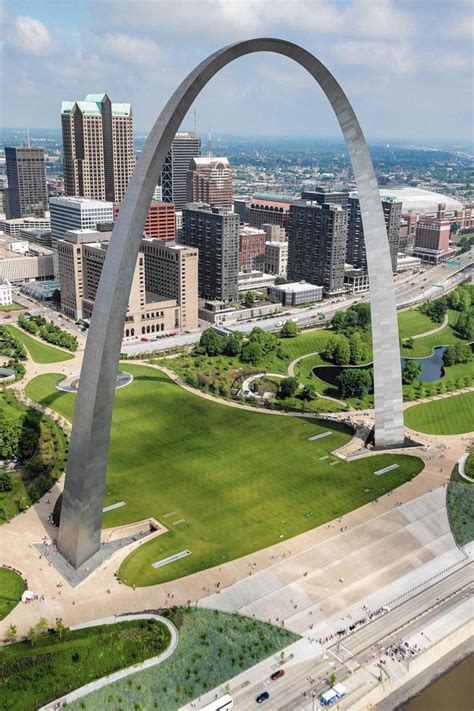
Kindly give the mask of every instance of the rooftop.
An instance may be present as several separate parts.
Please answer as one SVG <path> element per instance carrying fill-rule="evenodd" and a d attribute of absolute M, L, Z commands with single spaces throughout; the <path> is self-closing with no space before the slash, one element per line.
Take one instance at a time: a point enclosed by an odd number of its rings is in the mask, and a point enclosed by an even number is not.
<path fill-rule="evenodd" d="M 380 189 L 380 194 L 382 199 L 391 198 L 402 203 L 402 212 L 407 213 L 434 214 L 437 210 L 438 204 L 442 203 L 446 205 L 446 212 L 463 208 L 463 204 L 454 198 L 435 192 L 416 187 L 402 186 L 401 187 L 387 188 Z"/>
<path fill-rule="evenodd" d="M 279 290 L 284 292 L 293 293 L 314 291 L 314 289 L 322 289 L 322 286 L 314 285 L 307 282 L 296 282 L 292 283 L 283 284 L 273 287 Z"/>
<path fill-rule="evenodd" d="M 65 205 L 78 206 L 91 209 L 94 208 L 109 208 L 112 214 L 113 208 L 113 202 L 102 201 L 78 196 L 62 196 L 60 197 L 53 197 L 49 199 L 50 206 L 53 205 Z"/>

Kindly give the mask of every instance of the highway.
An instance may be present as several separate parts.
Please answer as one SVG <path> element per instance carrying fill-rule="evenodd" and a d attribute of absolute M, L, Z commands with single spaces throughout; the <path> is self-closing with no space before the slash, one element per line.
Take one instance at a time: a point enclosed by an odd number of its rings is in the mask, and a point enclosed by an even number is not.
<path fill-rule="evenodd" d="M 286 675 L 276 681 L 271 681 L 269 677 L 279 666 L 274 657 L 263 664 L 250 669 L 238 677 L 239 683 L 237 688 L 230 682 L 230 692 L 234 699 L 234 707 L 241 711 L 257 708 L 256 697 L 263 691 L 270 692 L 270 698 L 264 702 L 264 708 L 290 711 L 312 709 L 311 681 L 317 704 L 319 697 L 328 687 L 326 680 L 329 675 L 334 673 L 341 682 L 359 668 L 372 661 L 381 654 L 381 648 L 396 640 L 423 630 L 432 619 L 442 617 L 462 602 L 467 592 L 472 593 L 473 567 L 468 563 L 450 575 L 365 625 L 341 640 L 339 645 L 336 641 L 324 650 L 315 642 L 315 655 L 313 659 L 300 662 L 289 661 L 283 665 Z"/>

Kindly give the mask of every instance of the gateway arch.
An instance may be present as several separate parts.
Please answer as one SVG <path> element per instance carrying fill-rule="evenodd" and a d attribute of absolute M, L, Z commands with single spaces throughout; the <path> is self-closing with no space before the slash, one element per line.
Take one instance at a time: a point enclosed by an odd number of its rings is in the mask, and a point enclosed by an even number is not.
<path fill-rule="evenodd" d="M 75 409 L 63 498 L 58 547 L 63 555 L 76 569 L 99 550 L 106 471 L 116 381 L 123 330 L 133 275 L 148 209 L 167 153 L 175 134 L 196 97 L 217 72 L 237 58 L 257 52 L 271 52 L 286 56 L 304 67 L 323 90 L 335 113 L 343 133 L 351 160 L 360 201 L 369 273 L 374 363 L 375 439 L 377 446 L 396 446 L 404 442 L 401 373 L 397 318 L 389 245 L 376 177 L 366 142 L 355 114 L 341 87 L 325 66 L 309 52 L 293 43 L 273 38 L 259 38 L 231 44 L 215 52 L 196 67 L 178 87 L 163 109 L 149 135 L 130 180 L 113 232 L 99 284 L 85 351 Z"/>

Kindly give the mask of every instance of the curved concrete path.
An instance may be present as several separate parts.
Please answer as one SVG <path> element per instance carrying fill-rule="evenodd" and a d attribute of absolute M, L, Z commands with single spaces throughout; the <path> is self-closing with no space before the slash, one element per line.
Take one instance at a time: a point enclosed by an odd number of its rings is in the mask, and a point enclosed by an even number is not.
<path fill-rule="evenodd" d="M 401 339 L 404 341 L 408 340 L 411 338 L 414 340 L 420 339 L 429 336 L 433 335 L 443 330 L 449 323 L 449 316 L 446 312 L 442 324 L 434 329 L 424 333 L 418 334 Z"/>
<path fill-rule="evenodd" d="M 460 459 L 458 463 L 458 470 L 461 477 L 467 481 L 474 484 L 474 480 L 465 473 L 465 464 L 470 454 L 470 452 L 466 452 Z"/>
<path fill-rule="evenodd" d="M 150 658 L 142 662 L 110 674 L 83 686 L 61 697 L 56 699 L 41 707 L 39 711 L 52 711 L 52 710 L 73 702 L 105 686 L 138 672 L 155 666 L 166 660 L 175 650 L 179 641 L 179 634 L 177 628 L 166 618 L 162 616 L 153 614 L 129 614 L 131 615 L 116 616 L 95 620 L 85 623 L 72 626 L 71 630 L 81 629 L 101 625 L 107 625 L 114 624 L 126 621 L 131 621 L 145 619 L 153 619 L 158 621 L 165 625 L 169 630 L 171 634 L 171 640 L 169 645 L 166 650 L 159 655 Z"/>

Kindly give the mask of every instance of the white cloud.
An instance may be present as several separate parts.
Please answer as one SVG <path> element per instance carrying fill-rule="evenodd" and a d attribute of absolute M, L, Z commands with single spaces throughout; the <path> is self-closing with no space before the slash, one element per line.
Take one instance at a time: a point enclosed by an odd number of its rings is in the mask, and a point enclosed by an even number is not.
<path fill-rule="evenodd" d="M 433 69 L 438 69 L 445 72 L 470 72 L 474 74 L 474 64 L 472 54 L 448 53 L 438 58 L 433 61 L 432 66 Z"/>
<path fill-rule="evenodd" d="M 416 27 L 415 19 L 412 15 L 395 6 L 393 0 L 354 0 L 347 10 L 347 19 L 346 33 L 355 35 L 377 37 L 400 37 L 414 34 Z"/>
<path fill-rule="evenodd" d="M 450 34 L 456 37 L 462 38 L 466 38 L 470 40 L 474 39 L 474 14 L 470 14 L 460 18 L 451 26 L 450 30 Z"/>
<path fill-rule="evenodd" d="M 39 20 L 28 16 L 16 16 L 13 21 L 13 24 L 9 38 L 9 43 L 22 52 L 28 54 L 35 56 L 43 56 L 48 54 L 54 50 L 55 46 L 54 42 L 47 27 Z"/>
<path fill-rule="evenodd" d="M 361 66 L 388 74 L 405 74 L 411 72 L 415 66 L 415 58 L 411 49 L 408 45 L 399 43 L 391 44 L 385 42 L 369 41 L 343 41 L 335 44 L 331 51 L 335 58 L 340 64 Z"/>
<path fill-rule="evenodd" d="M 157 44 L 151 40 L 137 37 L 122 33 L 108 33 L 101 40 L 102 49 L 107 53 L 115 57 L 124 61 L 142 65 L 149 64 L 155 64 L 161 57 L 161 51 Z"/>

